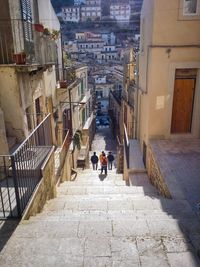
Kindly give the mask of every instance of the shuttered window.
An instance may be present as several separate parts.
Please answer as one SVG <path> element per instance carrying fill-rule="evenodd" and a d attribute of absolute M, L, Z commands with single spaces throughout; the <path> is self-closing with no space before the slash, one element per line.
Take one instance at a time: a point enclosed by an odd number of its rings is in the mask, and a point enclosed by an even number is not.
<path fill-rule="evenodd" d="M 22 17 L 24 26 L 24 37 L 26 41 L 33 41 L 32 23 L 32 18 L 31 1 L 29 0 L 21 0 L 22 13 Z"/>

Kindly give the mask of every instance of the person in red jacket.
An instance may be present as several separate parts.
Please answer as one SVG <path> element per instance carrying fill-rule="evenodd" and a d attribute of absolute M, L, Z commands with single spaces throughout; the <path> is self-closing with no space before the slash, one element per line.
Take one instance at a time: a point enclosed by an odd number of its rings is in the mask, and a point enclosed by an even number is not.
<path fill-rule="evenodd" d="M 104 170 L 105 174 L 106 176 L 107 174 L 107 167 L 108 161 L 106 156 L 104 152 L 100 155 L 101 170 L 101 173 L 102 175 Z"/>

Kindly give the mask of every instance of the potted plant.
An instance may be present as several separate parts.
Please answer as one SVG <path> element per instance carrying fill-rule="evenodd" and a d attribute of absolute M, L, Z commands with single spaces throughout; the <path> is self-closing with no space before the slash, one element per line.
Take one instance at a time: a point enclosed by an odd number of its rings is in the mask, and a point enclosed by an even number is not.
<path fill-rule="evenodd" d="M 81 145 L 82 133 L 80 130 L 77 130 L 74 135 L 73 138 L 73 142 L 74 148 L 77 147 L 79 151 L 81 149 Z"/>
<path fill-rule="evenodd" d="M 60 83 L 60 88 L 66 88 L 67 86 L 67 81 L 65 80 L 63 80 L 58 82 Z"/>
<path fill-rule="evenodd" d="M 41 24 L 33 24 L 35 31 L 40 32 L 44 32 L 44 26 Z"/>
<path fill-rule="evenodd" d="M 44 28 L 43 33 L 43 35 L 50 36 L 51 34 L 48 28 Z"/>
<path fill-rule="evenodd" d="M 13 59 L 16 64 L 22 65 L 26 64 L 26 54 L 23 50 L 22 52 L 17 53 L 13 55 Z"/>
<path fill-rule="evenodd" d="M 52 30 L 51 35 L 51 39 L 55 41 L 59 38 L 60 34 L 60 31 L 54 30 Z"/>

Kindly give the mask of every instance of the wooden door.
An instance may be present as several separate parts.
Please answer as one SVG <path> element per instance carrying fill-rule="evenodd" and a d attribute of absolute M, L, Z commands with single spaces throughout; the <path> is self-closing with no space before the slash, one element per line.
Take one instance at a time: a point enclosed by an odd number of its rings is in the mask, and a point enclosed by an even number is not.
<path fill-rule="evenodd" d="M 175 82 L 174 92 L 173 103 L 172 120 L 171 129 L 171 133 L 190 133 L 191 131 L 192 118 L 193 108 L 194 99 L 195 87 L 195 79 L 176 79 Z"/>

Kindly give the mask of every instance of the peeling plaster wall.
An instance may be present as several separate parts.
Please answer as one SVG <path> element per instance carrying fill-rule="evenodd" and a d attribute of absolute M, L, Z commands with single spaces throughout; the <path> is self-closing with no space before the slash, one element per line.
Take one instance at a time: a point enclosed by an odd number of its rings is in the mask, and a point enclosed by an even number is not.
<path fill-rule="evenodd" d="M 0 70 L 0 82 L 1 86 L 0 95 L 0 105 L 4 113 L 4 117 L 6 130 L 8 136 L 13 136 L 17 137 L 18 141 L 22 141 L 25 136 L 24 133 L 23 114 L 22 103 L 19 88 L 17 77 L 17 75 L 14 68 L 10 67 L 1 67 Z"/>

